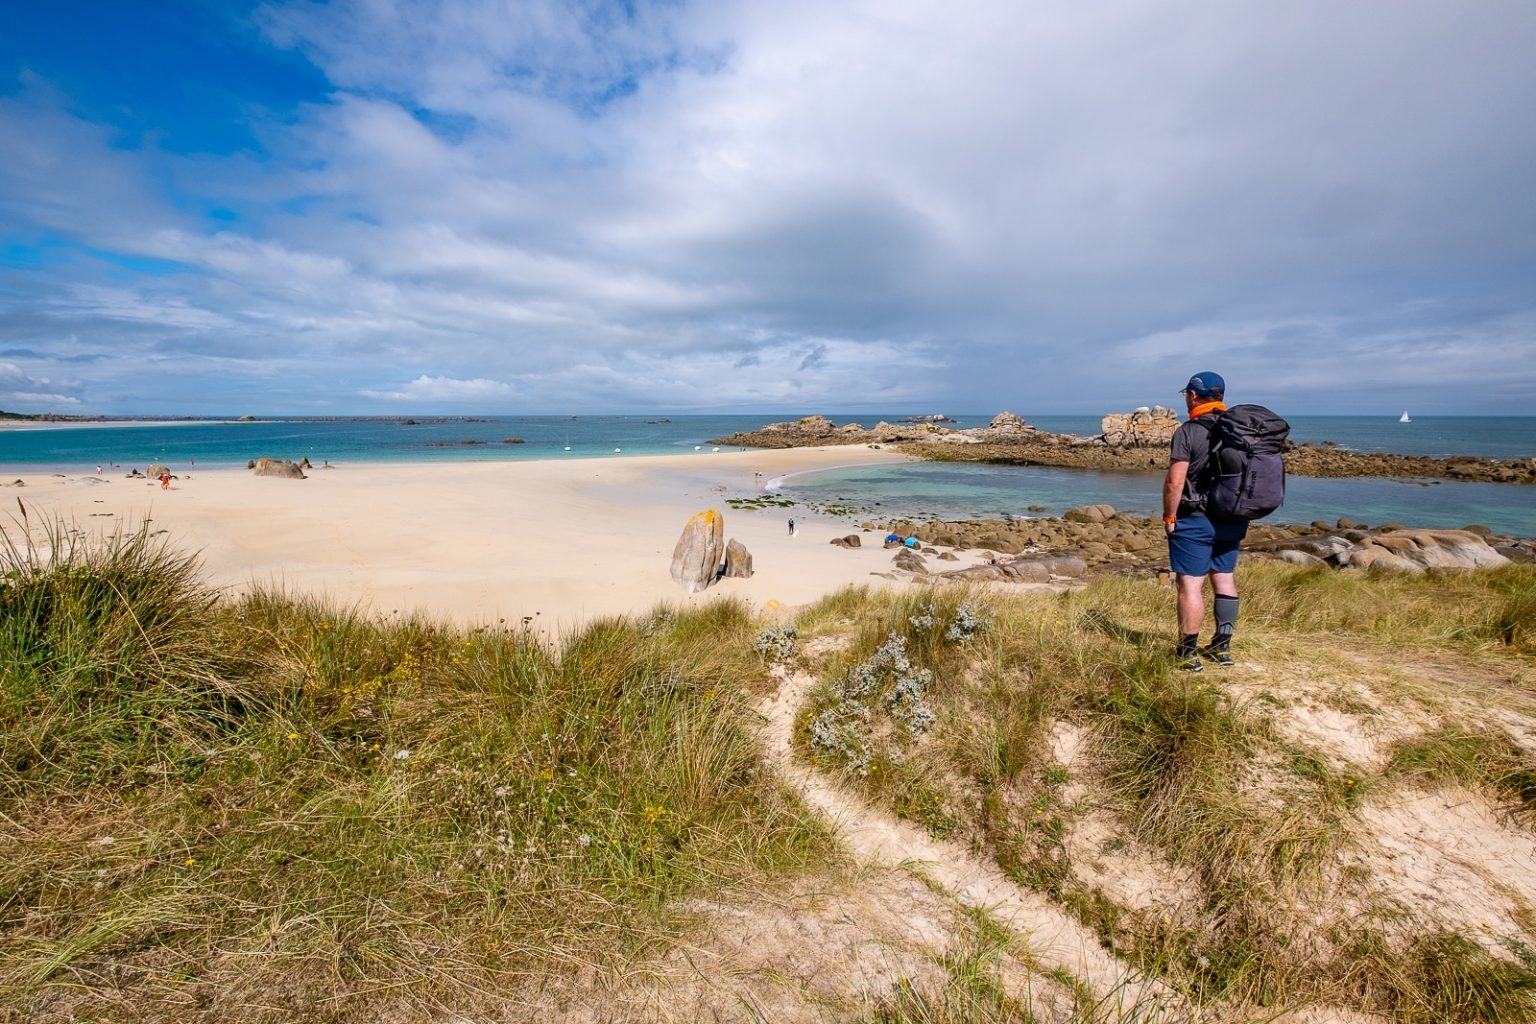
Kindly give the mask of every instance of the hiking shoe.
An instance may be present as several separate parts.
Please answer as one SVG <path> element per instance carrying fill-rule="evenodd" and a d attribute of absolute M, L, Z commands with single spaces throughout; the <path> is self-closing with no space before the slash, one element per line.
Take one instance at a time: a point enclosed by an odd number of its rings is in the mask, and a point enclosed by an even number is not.
<path fill-rule="evenodd" d="M 1197 654 L 1192 653 L 1187 655 L 1182 654 L 1176 655 L 1176 668 L 1181 671 L 1191 673 L 1198 673 L 1203 671 L 1203 664 Z"/>
<path fill-rule="evenodd" d="M 1213 644 L 1202 649 L 1200 653 L 1220 666 L 1225 667 L 1230 667 L 1234 665 L 1234 661 L 1227 647 L 1218 647 Z"/>

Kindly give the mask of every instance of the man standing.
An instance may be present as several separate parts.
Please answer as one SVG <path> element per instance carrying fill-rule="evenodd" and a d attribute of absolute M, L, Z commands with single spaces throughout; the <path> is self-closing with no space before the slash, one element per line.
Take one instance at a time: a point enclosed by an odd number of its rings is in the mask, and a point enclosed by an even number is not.
<path fill-rule="evenodd" d="M 1175 652 L 1179 669 L 1191 672 L 1202 671 L 1201 653 L 1223 666 L 1234 664 L 1229 650 L 1239 607 L 1234 574 L 1240 546 L 1247 532 L 1247 520 L 1211 519 L 1206 513 L 1206 468 L 1210 455 L 1211 432 L 1219 415 L 1226 410 L 1223 377 L 1206 370 L 1191 377 L 1183 390 L 1190 419 L 1178 427 L 1172 438 L 1170 462 L 1163 488 L 1163 515 L 1177 594 L 1177 610 L 1180 638 Z M 1203 582 L 1209 577 L 1214 595 L 1215 636 L 1202 651 L 1197 642 L 1204 618 Z"/>

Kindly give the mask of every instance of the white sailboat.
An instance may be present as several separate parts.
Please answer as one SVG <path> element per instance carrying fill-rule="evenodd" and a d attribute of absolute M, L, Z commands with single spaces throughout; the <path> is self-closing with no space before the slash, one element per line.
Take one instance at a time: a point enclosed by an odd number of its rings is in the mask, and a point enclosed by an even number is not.
<path fill-rule="evenodd" d="M 1399 422 L 1403 423 L 1407 423 L 1411 422 L 1408 412 L 1406 410 L 1400 415 Z"/>

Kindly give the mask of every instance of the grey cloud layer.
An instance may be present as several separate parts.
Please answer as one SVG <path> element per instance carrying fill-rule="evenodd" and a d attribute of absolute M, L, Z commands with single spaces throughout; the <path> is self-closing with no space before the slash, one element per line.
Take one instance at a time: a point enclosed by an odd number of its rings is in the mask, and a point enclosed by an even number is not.
<path fill-rule="evenodd" d="M 639 4 L 632 20 L 607 3 L 344 1 L 266 6 L 257 17 L 272 44 L 302 50 L 337 89 L 293 122 L 261 125 L 267 153 L 218 159 L 120 152 L 40 82 L 0 105 L 0 131 L 27 135 L 25 158 L 0 169 L 5 223 L 175 267 L 135 277 L 86 260 L 9 272 L 0 284 L 0 345 L 39 355 L 13 358 L 18 376 L 68 379 L 89 406 L 144 399 L 136 361 L 171 362 L 162 409 L 256 399 L 275 377 L 307 407 L 533 409 L 934 407 L 1042 412 L 1161 401 L 1196 359 L 1278 403 L 1349 412 L 1356 391 L 1383 405 L 1459 411 L 1475 394 L 1520 412 L 1536 397 L 1536 204 L 1533 200 L 1536 8 L 1519 0 L 1485 2 L 976 4 L 940 13 L 924 2 Z M 194 221 L 155 182 L 164 181 L 240 216 L 218 232 Z M 0 406 L 39 391 L 17 376 L 0 378 Z"/>

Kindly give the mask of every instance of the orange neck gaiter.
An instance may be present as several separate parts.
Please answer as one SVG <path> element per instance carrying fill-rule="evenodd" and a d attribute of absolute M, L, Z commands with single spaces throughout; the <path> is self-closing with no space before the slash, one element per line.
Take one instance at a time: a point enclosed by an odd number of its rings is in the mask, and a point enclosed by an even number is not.
<path fill-rule="evenodd" d="M 1194 406 L 1189 412 L 1189 419 L 1192 420 L 1200 416 L 1214 411 L 1219 412 L 1225 412 L 1226 408 L 1225 403 L 1221 400 L 1215 400 Z"/>

